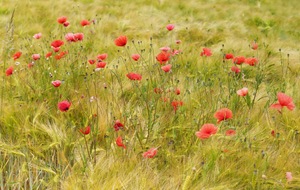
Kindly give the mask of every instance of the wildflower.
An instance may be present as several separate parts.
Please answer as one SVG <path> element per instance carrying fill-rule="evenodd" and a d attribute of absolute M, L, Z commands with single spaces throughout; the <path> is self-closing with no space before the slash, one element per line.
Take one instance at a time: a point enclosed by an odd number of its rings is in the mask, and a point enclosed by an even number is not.
<path fill-rule="evenodd" d="M 247 64 L 251 66 L 254 66 L 258 63 L 258 59 L 253 57 L 249 58 L 246 58 L 244 62 Z"/>
<path fill-rule="evenodd" d="M 40 55 L 38 54 L 33 54 L 32 56 L 33 60 L 37 60 L 40 59 Z"/>
<path fill-rule="evenodd" d="M 195 133 L 198 138 L 203 139 L 207 139 L 212 135 L 217 133 L 218 128 L 213 124 L 207 123 L 209 124 L 204 124 L 201 128 L 200 130 Z"/>
<path fill-rule="evenodd" d="M 122 147 L 125 149 L 126 149 L 126 146 L 124 145 L 122 141 L 122 137 L 118 136 L 120 137 L 117 137 L 116 142 L 117 146 Z"/>
<path fill-rule="evenodd" d="M 165 64 L 168 60 L 169 62 L 170 54 L 168 53 L 163 51 L 156 56 L 157 62 L 158 60 L 160 64 Z"/>
<path fill-rule="evenodd" d="M 56 81 L 52 81 L 51 84 L 55 87 L 59 87 L 61 85 L 61 81 L 59 80 L 54 80 Z"/>
<path fill-rule="evenodd" d="M 178 107 L 183 105 L 183 103 L 184 102 L 175 100 L 171 102 L 171 104 L 173 107 L 175 114 L 178 109 Z"/>
<path fill-rule="evenodd" d="M 83 20 L 80 22 L 81 26 L 85 26 L 90 25 L 90 22 L 87 20 Z"/>
<path fill-rule="evenodd" d="M 51 43 L 51 47 L 52 47 L 56 48 L 61 46 L 65 43 L 61 40 L 55 40 Z"/>
<path fill-rule="evenodd" d="M 146 158 L 153 158 L 157 153 L 157 148 L 150 148 L 149 150 L 143 153 L 143 157 Z"/>
<path fill-rule="evenodd" d="M 88 126 L 79 130 L 83 135 L 88 135 L 89 134 L 91 130 L 90 126 Z"/>
<path fill-rule="evenodd" d="M 251 47 L 253 50 L 257 50 L 258 48 L 258 44 L 255 42 L 253 42 L 251 46 Z"/>
<path fill-rule="evenodd" d="M 214 116 L 217 120 L 218 124 L 219 123 L 224 120 L 231 119 L 232 117 L 232 111 L 230 109 L 226 108 L 223 108 L 219 110 L 214 114 Z"/>
<path fill-rule="evenodd" d="M 234 136 L 236 133 L 236 131 L 232 129 L 230 129 L 225 132 L 226 136 Z"/>
<path fill-rule="evenodd" d="M 102 61 L 98 62 L 96 65 L 96 68 L 105 68 L 106 64 L 106 62 L 100 62 Z"/>
<path fill-rule="evenodd" d="M 286 172 L 286 178 L 288 182 L 292 181 L 293 177 L 292 178 L 292 173 L 290 172 Z"/>
<path fill-rule="evenodd" d="M 73 33 L 68 33 L 65 35 L 65 39 L 70 42 L 76 42 L 77 40 L 74 35 Z"/>
<path fill-rule="evenodd" d="M 200 56 L 204 56 L 208 57 L 212 55 L 212 53 L 210 49 L 208 48 L 203 48 L 202 53 L 201 51 Z"/>
<path fill-rule="evenodd" d="M 74 36 L 77 42 L 78 41 L 82 41 L 84 37 L 84 34 L 82 33 L 75 33 Z"/>
<path fill-rule="evenodd" d="M 272 130 L 271 133 L 272 136 L 275 137 L 275 130 Z"/>
<path fill-rule="evenodd" d="M 229 59 L 233 59 L 234 57 L 234 55 L 230 53 L 227 54 L 226 55 L 225 53 L 224 58 L 228 60 Z"/>
<path fill-rule="evenodd" d="M 154 88 L 154 92 L 157 94 L 159 94 L 163 92 L 164 91 L 160 88 Z"/>
<path fill-rule="evenodd" d="M 245 57 L 243 56 L 238 56 L 233 58 L 233 63 L 239 65 L 240 65 L 245 62 Z"/>
<path fill-rule="evenodd" d="M 93 60 L 89 60 L 87 61 L 91 64 L 93 64 L 97 61 Z"/>
<path fill-rule="evenodd" d="M 130 57 L 135 61 L 138 61 L 140 57 L 140 55 L 138 54 L 134 54 Z"/>
<path fill-rule="evenodd" d="M 48 52 L 45 56 L 46 58 L 50 58 L 48 57 L 52 56 L 52 52 Z"/>
<path fill-rule="evenodd" d="M 169 24 L 166 26 L 167 30 L 172 31 L 175 27 L 175 25 L 173 24 Z"/>
<path fill-rule="evenodd" d="M 13 74 L 14 69 L 11 65 L 6 71 L 6 76 L 9 76 Z"/>
<path fill-rule="evenodd" d="M 116 120 L 114 126 L 115 131 L 119 131 L 122 127 L 122 130 L 124 128 L 124 124 L 123 124 L 118 120 Z"/>
<path fill-rule="evenodd" d="M 237 91 L 237 94 L 240 96 L 246 96 L 248 93 L 248 88 L 245 87 Z"/>
<path fill-rule="evenodd" d="M 161 47 L 160 50 L 164 52 L 166 52 L 170 51 L 171 48 L 166 46 L 167 47 Z"/>
<path fill-rule="evenodd" d="M 127 37 L 125 36 L 118 36 L 120 37 L 116 38 L 114 42 L 116 46 L 121 46 L 121 47 L 126 45 L 127 43 Z"/>
<path fill-rule="evenodd" d="M 231 69 L 231 71 L 237 74 L 241 72 L 241 70 L 236 66 L 232 66 Z"/>
<path fill-rule="evenodd" d="M 171 64 L 167 64 L 167 65 L 161 67 L 161 69 L 165 72 L 169 72 L 171 69 L 172 65 Z"/>
<path fill-rule="evenodd" d="M 281 92 L 280 91 L 277 95 L 278 101 L 279 103 L 272 104 L 271 107 L 272 108 L 276 109 L 280 112 L 283 107 L 287 107 L 288 109 L 292 111 L 295 108 L 295 104 L 293 103 L 293 99 L 285 94 Z"/>
<path fill-rule="evenodd" d="M 33 38 L 36 39 L 40 39 L 42 37 L 42 33 L 36 33 L 38 34 L 34 34 Z"/>
<path fill-rule="evenodd" d="M 67 21 L 67 17 L 66 16 L 62 16 L 58 18 L 57 21 L 59 24 L 62 24 L 66 22 Z"/>
<path fill-rule="evenodd" d="M 67 21 L 63 23 L 64 28 L 65 27 L 68 27 L 70 23 Z"/>
<path fill-rule="evenodd" d="M 180 95 L 180 93 L 181 93 L 179 88 L 176 88 L 174 91 L 176 95 Z"/>
<path fill-rule="evenodd" d="M 108 56 L 108 54 L 104 53 L 103 54 L 99 54 L 97 57 L 98 59 L 104 61 Z"/>
<path fill-rule="evenodd" d="M 28 68 L 30 68 L 34 66 L 34 62 L 29 62 L 31 63 L 28 63 L 27 67 L 28 65 Z"/>
<path fill-rule="evenodd" d="M 58 52 L 60 49 L 60 47 L 53 47 L 52 45 L 52 48 L 54 52 Z"/>
<path fill-rule="evenodd" d="M 15 60 L 19 58 L 20 58 L 20 57 L 22 54 L 22 52 L 18 51 L 20 52 L 16 52 L 13 56 L 14 61 Z"/>
<path fill-rule="evenodd" d="M 67 51 L 62 51 L 60 54 L 56 55 L 55 54 L 55 59 L 58 60 L 64 57 L 68 52 Z"/>
<path fill-rule="evenodd" d="M 65 101 L 59 102 L 58 105 L 58 109 L 63 112 L 67 112 L 68 111 L 70 106 L 71 106 L 71 103 L 66 100 Z"/>
<path fill-rule="evenodd" d="M 140 81 L 142 78 L 142 76 L 140 74 L 136 73 L 131 72 L 133 73 L 128 73 L 126 76 L 131 80 L 136 80 Z"/>
<path fill-rule="evenodd" d="M 176 44 L 180 44 L 181 42 L 181 40 L 176 40 L 175 42 Z"/>

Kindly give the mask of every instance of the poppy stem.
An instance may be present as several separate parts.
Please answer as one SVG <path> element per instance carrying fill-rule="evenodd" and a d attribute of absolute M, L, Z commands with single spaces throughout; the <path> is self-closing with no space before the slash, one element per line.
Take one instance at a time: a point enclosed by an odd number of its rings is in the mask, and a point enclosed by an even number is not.
<path fill-rule="evenodd" d="M 84 134 L 84 138 L 86 147 L 88 154 L 90 160 L 92 160 L 90 152 L 88 146 L 87 141 L 85 136 Z"/>

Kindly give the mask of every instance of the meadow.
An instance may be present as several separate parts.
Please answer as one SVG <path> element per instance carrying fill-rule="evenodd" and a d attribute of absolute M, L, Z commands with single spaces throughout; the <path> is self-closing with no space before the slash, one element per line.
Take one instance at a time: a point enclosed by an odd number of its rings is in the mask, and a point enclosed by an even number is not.
<path fill-rule="evenodd" d="M 0 189 L 168 189 L 223 189 L 300 189 L 300 119 L 299 115 L 300 99 L 300 54 L 299 50 L 300 28 L 299 0 L 193 0 L 189 1 L 173 0 L 142 0 L 138 1 L 122 0 L 63 0 L 59 1 L 17 0 L 0 0 L 1 47 L 0 66 Z"/>

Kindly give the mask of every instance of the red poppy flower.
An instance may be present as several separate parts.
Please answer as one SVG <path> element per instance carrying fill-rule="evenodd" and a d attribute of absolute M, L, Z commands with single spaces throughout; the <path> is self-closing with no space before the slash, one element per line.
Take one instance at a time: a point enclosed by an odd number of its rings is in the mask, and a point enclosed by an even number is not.
<path fill-rule="evenodd" d="M 33 38 L 38 39 L 40 39 L 42 37 L 42 33 L 36 33 L 38 34 L 34 34 Z"/>
<path fill-rule="evenodd" d="M 6 71 L 6 76 L 8 76 L 12 75 L 14 70 L 12 66 L 10 66 Z"/>
<path fill-rule="evenodd" d="M 46 58 L 50 58 L 48 57 L 52 56 L 52 52 L 48 52 L 45 56 Z"/>
<path fill-rule="evenodd" d="M 67 21 L 63 23 L 64 28 L 65 27 L 68 27 L 70 23 Z"/>
<path fill-rule="evenodd" d="M 232 66 L 231 69 L 231 71 L 237 74 L 241 72 L 241 70 L 236 66 Z"/>
<path fill-rule="evenodd" d="M 275 137 L 275 130 L 272 130 L 271 133 L 272 136 Z"/>
<path fill-rule="evenodd" d="M 59 80 L 54 80 L 56 81 L 52 81 L 51 84 L 55 87 L 59 87 L 61 85 L 61 81 Z"/>
<path fill-rule="evenodd" d="M 106 62 L 99 62 L 96 64 L 96 68 L 105 68 L 106 64 Z"/>
<path fill-rule="evenodd" d="M 166 26 L 167 30 L 172 31 L 175 27 L 175 25 L 173 24 L 169 24 Z"/>
<path fill-rule="evenodd" d="M 27 66 L 29 67 L 27 68 L 30 68 L 34 66 L 34 63 L 32 62 L 30 64 L 29 62 Z"/>
<path fill-rule="evenodd" d="M 210 49 L 208 48 L 203 48 L 203 50 L 200 54 L 200 56 L 204 56 L 208 57 L 212 55 L 212 53 Z"/>
<path fill-rule="evenodd" d="M 258 44 L 255 42 L 253 42 L 251 46 L 251 47 L 253 50 L 257 50 L 258 48 Z"/>
<path fill-rule="evenodd" d="M 234 55 L 229 53 L 230 54 L 225 54 L 224 58 L 225 56 L 225 59 L 233 59 L 234 57 Z"/>
<path fill-rule="evenodd" d="M 88 135 L 89 134 L 91 130 L 90 126 L 87 126 L 87 127 L 80 129 L 80 132 L 84 135 Z"/>
<path fill-rule="evenodd" d="M 117 137 L 116 142 L 117 146 L 122 147 L 125 149 L 126 149 L 126 146 L 123 144 L 122 137 L 118 136 L 120 137 Z"/>
<path fill-rule="evenodd" d="M 201 128 L 200 130 L 195 133 L 198 138 L 203 139 L 207 139 L 212 135 L 217 133 L 218 129 L 214 124 L 207 123 L 209 124 L 204 124 Z"/>
<path fill-rule="evenodd" d="M 121 46 L 121 47 L 126 45 L 127 43 L 127 37 L 125 36 L 118 36 L 120 37 L 116 38 L 114 42 L 116 46 Z"/>
<path fill-rule="evenodd" d="M 150 148 L 149 150 L 143 153 L 143 157 L 146 158 L 153 158 L 157 153 L 157 148 Z"/>
<path fill-rule="evenodd" d="M 280 112 L 283 107 L 287 107 L 288 109 L 292 111 L 295 108 L 295 104 L 293 103 L 293 99 L 285 94 L 281 92 L 280 91 L 277 95 L 278 101 L 279 103 L 272 104 L 271 107 L 272 108 L 276 109 Z"/>
<path fill-rule="evenodd" d="M 165 72 L 169 72 L 171 69 L 172 65 L 171 64 L 167 64 L 167 65 L 161 67 L 161 69 Z"/>
<path fill-rule="evenodd" d="M 89 64 L 93 64 L 97 61 L 94 60 L 88 60 Z"/>
<path fill-rule="evenodd" d="M 75 40 L 82 41 L 84 37 L 84 34 L 82 33 L 76 33 L 75 32 L 74 37 L 77 39 Z"/>
<path fill-rule="evenodd" d="M 68 111 L 70 106 L 71 106 L 71 103 L 65 100 L 66 101 L 59 102 L 58 105 L 58 109 L 63 112 L 67 112 Z"/>
<path fill-rule="evenodd" d="M 104 61 L 108 56 L 108 54 L 104 53 L 103 54 L 99 54 L 97 57 L 99 61 L 100 60 Z"/>
<path fill-rule="evenodd" d="M 171 102 L 171 104 L 173 107 L 175 114 L 178 109 L 178 107 L 183 105 L 183 103 L 184 102 L 175 100 Z"/>
<path fill-rule="evenodd" d="M 64 57 L 68 52 L 66 51 L 62 51 L 64 52 L 59 53 L 61 54 L 55 55 L 55 59 L 58 60 Z"/>
<path fill-rule="evenodd" d="M 40 59 L 40 55 L 38 54 L 33 54 L 32 56 L 33 60 L 37 60 Z"/>
<path fill-rule="evenodd" d="M 237 91 L 237 94 L 240 96 L 246 96 L 248 93 L 248 88 L 245 87 Z"/>
<path fill-rule="evenodd" d="M 54 52 L 58 52 L 60 49 L 60 47 L 53 47 L 52 45 L 52 48 Z"/>
<path fill-rule="evenodd" d="M 140 74 L 136 73 L 131 72 L 133 73 L 128 73 L 126 76 L 131 80 L 136 80 L 140 81 L 142 78 L 142 76 Z"/>
<path fill-rule="evenodd" d="M 240 65 L 245 62 L 245 57 L 243 56 L 238 56 L 233 58 L 233 63 L 239 65 Z"/>
<path fill-rule="evenodd" d="M 169 62 L 170 55 L 171 54 L 163 51 L 156 56 L 157 62 L 158 60 L 160 64 L 165 64 L 168 60 Z"/>
<path fill-rule="evenodd" d="M 87 20 L 82 20 L 80 24 L 83 26 L 91 25 L 89 24 L 91 23 Z"/>
<path fill-rule="evenodd" d="M 230 130 L 227 130 L 225 134 L 227 135 L 225 136 L 234 136 L 236 133 L 236 131 L 232 129 L 228 129 Z"/>
<path fill-rule="evenodd" d="M 51 47 L 57 48 L 63 45 L 65 43 L 61 40 L 55 40 L 51 43 Z"/>
<path fill-rule="evenodd" d="M 258 62 L 258 59 L 253 57 L 249 58 L 247 58 L 245 59 L 245 63 L 251 66 L 255 66 Z"/>
<path fill-rule="evenodd" d="M 124 124 L 123 124 L 118 120 L 116 120 L 114 126 L 115 131 L 119 131 L 122 127 L 122 130 L 124 128 Z"/>
<path fill-rule="evenodd" d="M 224 120 L 231 119 L 232 117 L 232 111 L 230 109 L 226 108 L 223 108 L 219 110 L 214 114 L 214 116 L 217 120 L 218 124 L 219 123 Z"/>
<path fill-rule="evenodd" d="M 67 17 L 66 16 L 62 16 L 58 18 L 57 21 L 59 24 L 62 24 L 66 22 L 67 21 Z"/>
<path fill-rule="evenodd" d="M 22 52 L 18 51 L 20 52 L 16 52 L 13 56 L 14 61 L 15 60 L 19 58 L 20 58 L 20 57 L 22 54 Z"/>
<path fill-rule="evenodd" d="M 140 57 L 140 55 L 138 54 L 134 54 L 130 57 L 135 61 L 138 61 Z"/>
<path fill-rule="evenodd" d="M 176 88 L 174 91 L 176 95 L 180 95 L 180 93 L 181 93 L 179 88 Z"/>

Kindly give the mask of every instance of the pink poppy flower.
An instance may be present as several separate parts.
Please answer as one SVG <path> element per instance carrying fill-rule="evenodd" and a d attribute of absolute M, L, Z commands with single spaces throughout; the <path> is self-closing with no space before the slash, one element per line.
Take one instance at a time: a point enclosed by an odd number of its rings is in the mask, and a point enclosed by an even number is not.
<path fill-rule="evenodd" d="M 165 72 L 169 72 L 171 69 L 172 65 L 171 64 L 167 64 L 167 65 L 161 67 L 161 69 Z"/>
<path fill-rule="evenodd" d="M 40 55 L 38 54 L 33 54 L 32 57 L 33 60 L 37 60 L 40 59 Z"/>
<path fill-rule="evenodd" d="M 240 96 L 246 96 L 248 93 L 248 88 L 245 87 L 237 91 L 237 94 Z"/>
<path fill-rule="evenodd" d="M 290 172 L 286 172 L 286 178 L 288 182 L 292 181 L 293 177 L 292 178 L 292 173 Z"/>
<path fill-rule="evenodd" d="M 232 117 L 232 111 L 230 109 L 226 108 L 223 108 L 219 110 L 214 114 L 214 116 L 217 120 L 218 123 L 220 123 L 220 122 L 225 120 L 233 118 Z"/>
<path fill-rule="evenodd" d="M 77 40 L 74 34 L 72 33 L 68 33 L 65 35 L 65 39 L 70 42 L 76 42 Z"/>
<path fill-rule="evenodd" d="M 287 107 L 288 109 L 292 111 L 295 107 L 295 104 L 293 103 L 293 99 L 285 94 L 281 92 L 280 91 L 277 95 L 278 101 L 278 103 L 273 104 L 272 103 L 271 108 L 277 109 L 280 113 L 283 107 Z"/>
<path fill-rule="evenodd" d="M 143 157 L 146 158 L 153 158 L 157 153 L 157 148 L 150 148 L 149 150 L 143 153 Z"/>
<path fill-rule="evenodd" d="M 232 66 L 231 69 L 231 71 L 237 74 L 241 72 L 241 70 L 236 66 Z"/>
<path fill-rule="evenodd" d="M 36 39 L 40 39 L 42 37 L 42 33 L 36 33 L 38 34 L 34 34 L 33 38 Z"/>
<path fill-rule="evenodd" d="M 61 85 L 61 81 L 59 80 L 54 80 L 56 81 L 52 81 L 51 84 L 55 87 L 59 87 Z"/>
<path fill-rule="evenodd" d="M 91 129 L 90 126 L 88 126 L 79 130 L 83 135 L 86 135 L 90 134 Z"/>
<path fill-rule="evenodd" d="M 255 42 L 253 42 L 251 46 L 251 47 L 253 50 L 257 50 L 258 48 L 258 44 Z"/>
<path fill-rule="evenodd" d="M 166 52 L 170 51 L 171 48 L 169 47 L 161 47 L 160 50 Z"/>
<path fill-rule="evenodd" d="M 167 30 L 172 31 L 175 27 L 175 25 L 173 24 L 169 24 L 166 26 Z"/>
<path fill-rule="evenodd" d="M 136 80 L 140 81 L 142 78 L 142 76 L 140 74 L 136 73 L 131 72 L 133 73 L 128 73 L 126 76 L 131 80 Z"/>
<path fill-rule="evenodd" d="M 67 112 L 69 109 L 71 105 L 71 103 L 66 100 L 65 101 L 59 102 L 58 105 L 58 109 L 63 112 Z"/>
<path fill-rule="evenodd" d="M 207 139 L 212 135 L 217 133 L 218 129 L 214 124 L 207 123 L 209 124 L 204 124 L 201 128 L 200 130 L 195 133 L 198 138 L 203 139 Z"/>
<path fill-rule="evenodd" d="M 134 54 L 130 57 L 135 61 L 138 61 L 140 57 L 140 55 L 138 54 Z"/>
<path fill-rule="evenodd" d="M 203 48 L 202 53 L 201 51 L 200 56 L 204 56 L 208 57 L 212 55 L 212 53 L 210 49 L 208 48 Z"/>
<path fill-rule="evenodd" d="M 117 137 L 116 142 L 117 146 L 122 147 L 125 149 L 126 149 L 126 147 L 123 143 L 122 137 L 118 136 L 120 137 Z"/>
<path fill-rule="evenodd" d="M 76 40 L 81 41 L 83 40 L 84 36 L 84 34 L 82 33 L 75 33 L 74 35 L 76 39 Z"/>
<path fill-rule="evenodd" d="M 225 134 L 227 135 L 225 136 L 234 136 L 236 133 L 236 131 L 232 129 L 228 129 L 230 130 L 227 130 Z"/>

